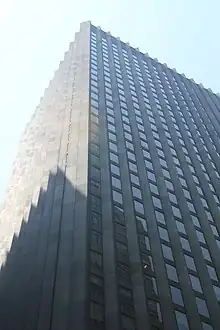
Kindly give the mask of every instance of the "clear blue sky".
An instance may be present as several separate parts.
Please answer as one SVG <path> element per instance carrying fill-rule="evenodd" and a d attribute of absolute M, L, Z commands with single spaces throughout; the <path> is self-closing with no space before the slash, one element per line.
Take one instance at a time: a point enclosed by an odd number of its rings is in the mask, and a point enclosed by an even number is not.
<path fill-rule="evenodd" d="M 220 92 L 220 48 L 219 37 L 220 25 L 219 21 L 220 5 L 219 0 L 124 0 L 0 0 L 0 93 L 1 97 L 0 116 L 0 201 L 12 170 L 11 166 L 16 154 L 19 139 L 44 90 L 68 47 L 69 42 L 74 39 L 74 34 L 79 28 L 80 22 L 89 20 L 116 36 L 145 52 L 183 73 L 217 92 Z"/>

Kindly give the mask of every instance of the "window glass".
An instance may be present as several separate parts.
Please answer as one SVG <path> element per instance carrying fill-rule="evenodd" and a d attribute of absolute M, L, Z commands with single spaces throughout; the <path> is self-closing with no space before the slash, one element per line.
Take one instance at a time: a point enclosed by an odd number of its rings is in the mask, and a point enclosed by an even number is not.
<path fill-rule="evenodd" d="M 91 178 L 92 178 L 99 181 L 100 179 L 100 170 L 97 168 L 93 166 L 91 168 Z"/>
<path fill-rule="evenodd" d="M 155 123 L 155 119 L 151 117 L 149 117 L 149 121 L 152 123 Z M 152 116 L 152 111 L 151 114 Z"/>
<path fill-rule="evenodd" d="M 157 148 L 157 152 L 160 157 L 165 158 L 165 156 L 162 150 L 158 149 Z"/>
<path fill-rule="evenodd" d="M 126 116 L 128 116 L 128 111 L 122 108 L 121 109 L 121 113 L 125 115 Z"/>
<path fill-rule="evenodd" d="M 140 138 L 146 141 L 147 140 L 146 136 L 143 132 L 139 132 L 139 134 Z M 142 144 L 142 143 L 141 141 L 142 146 L 146 146 Z M 147 144 L 146 147 L 147 148 L 148 148 Z"/>
<path fill-rule="evenodd" d="M 154 131 L 152 132 L 153 136 L 157 139 L 160 139 L 159 134 Z"/>
<path fill-rule="evenodd" d="M 141 224 L 144 231 L 147 232 L 147 224 L 145 219 L 141 217 L 137 216 L 136 217 L 136 218 Z"/>
<path fill-rule="evenodd" d="M 196 297 L 196 303 L 198 308 L 199 314 L 203 315 L 207 317 L 209 317 L 209 315 L 206 303 L 204 300 L 198 297 Z"/>
<path fill-rule="evenodd" d="M 138 172 L 136 164 L 129 162 L 129 166 L 130 170 L 131 170 L 137 173 Z"/>
<path fill-rule="evenodd" d="M 184 255 L 187 266 L 187 268 L 191 270 L 196 271 L 196 266 L 193 258 L 187 255 Z"/>
<path fill-rule="evenodd" d="M 202 203 L 204 207 L 208 208 L 208 205 L 205 199 L 203 198 L 201 198 Z"/>
<path fill-rule="evenodd" d="M 209 182 L 209 186 L 211 190 L 211 191 L 215 192 L 213 185 L 210 183 Z"/>
<path fill-rule="evenodd" d="M 166 266 L 168 278 L 173 281 L 178 282 L 178 278 L 176 270 L 176 268 L 168 264 L 165 264 Z"/>
<path fill-rule="evenodd" d="M 157 186 L 153 184 L 149 183 L 150 188 L 151 192 L 157 195 L 159 195 L 159 192 Z"/>
<path fill-rule="evenodd" d="M 191 196 L 188 190 L 184 189 L 183 190 L 184 196 L 189 199 L 191 199 Z"/>
<path fill-rule="evenodd" d="M 211 213 L 207 211 L 205 211 L 205 212 L 207 216 L 208 220 L 213 221 L 213 219 Z"/>
<path fill-rule="evenodd" d="M 142 140 L 141 139 L 141 143 L 142 147 L 148 149 L 148 143 Z M 150 152 L 145 152 L 147 151 L 143 149 L 142 151 L 143 151 L 144 156 L 148 157 L 146 158 L 151 158 L 150 154 L 148 153 Z M 143 138 L 143 135 L 142 136 Z"/>
<path fill-rule="evenodd" d="M 152 163 L 146 160 L 145 159 L 145 164 L 147 168 L 153 170 L 153 166 Z"/>
<path fill-rule="evenodd" d="M 139 117 L 142 117 L 141 111 L 139 111 L 139 110 L 135 109 L 135 113 L 137 116 L 136 116 L 137 121 L 142 118 L 139 118 Z M 138 116 L 140 116 L 138 117 Z M 133 91 L 132 92 L 133 92 Z"/>
<path fill-rule="evenodd" d="M 112 95 L 106 94 L 106 99 L 110 100 L 111 102 L 112 100 Z"/>
<path fill-rule="evenodd" d="M 138 176 L 135 175 L 131 173 L 130 175 L 131 179 L 131 182 L 137 185 L 141 185 L 140 184 Z"/>
<path fill-rule="evenodd" d="M 115 174 L 120 175 L 120 171 L 119 167 L 113 164 L 111 164 L 111 172 Z"/>
<path fill-rule="evenodd" d="M 179 208 L 176 207 L 172 205 L 172 209 L 173 213 L 174 216 L 181 219 L 182 218 Z"/>
<path fill-rule="evenodd" d="M 177 204 L 177 200 L 175 195 L 169 192 L 168 193 L 168 194 L 170 201 L 176 204 Z"/>
<path fill-rule="evenodd" d="M 133 107 L 137 109 L 139 109 L 140 108 L 138 103 L 135 103 L 134 98 L 133 96 Z M 141 124 L 140 126 L 142 126 Z"/>
<path fill-rule="evenodd" d="M 109 142 L 109 148 L 112 152 L 113 151 L 117 152 L 118 148 L 117 150 L 117 145 L 111 142 Z"/>
<path fill-rule="evenodd" d="M 138 198 L 141 199 L 142 199 L 142 197 L 140 189 L 136 188 L 137 187 L 132 187 L 133 196 Z"/>
<path fill-rule="evenodd" d="M 194 275 L 189 274 L 191 282 L 193 289 L 201 293 L 202 293 L 202 287 L 201 289 L 200 279 L 199 281 L 198 277 L 192 276 Z"/>
<path fill-rule="evenodd" d="M 113 199 L 114 201 L 119 203 L 122 204 L 123 203 L 122 200 L 122 194 L 114 190 L 113 191 Z"/>
<path fill-rule="evenodd" d="M 168 231 L 165 229 L 159 226 L 158 228 L 159 232 L 160 238 L 169 242 L 169 240 Z"/>
<path fill-rule="evenodd" d="M 196 230 L 196 234 L 199 241 L 199 242 L 206 243 L 204 236 L 202 232 Z"/>
<path fill-rule="evenodd" d="M 220 301 L 220 288 L 214 285 L 213 286 L 213 287 L 217 300 Z"/>
<path fill-rule="evenodd" d="M 99 252 L 101 252 L 102 248 L 101 238 L 101 234 L 96 231 L 92 231 L 91 234 L 91 249 L 95 250 Z"/>
<path fill-rule="evenodd" d="M 209 324 L 202 322 L 202 329 L 205 330 L 213 330 L 213 327 Z"/>
<path fill-rule="evenodd" d="M 187 188 L 187 183 L 186 183 L 185 179 L 184 179 L 180 177 L 179 178 L 179 179 L 181 183 L 181 185 Z"/>
<path fill-rule="evenodd" d="M 91 85 L 91 89 L 92 93 L 91 92 L 91 97 L 93 97 L 93 92 L 98 94 L 98 88 L 93 85 Z M 95 93 L 95 95 L 96 95 L 96 94 Z"/>
<path fill-rule="evenodd" d="M 176 221 L 176 225 L 179 232 L 182 233 L 186 234 L 185 228 L 183 223 L 179 221 Z"/>
<path fill-rule="evenodd" d="M 211 258 L 210 254 L 207 248 L 201 247 L 202 252 L 205 259 L 209 261 L 212 261 Z"/>
<path fill-rule="evenodd" d="M 108 123 L 108 129 L 113 132 L 117 132 L 116 131 L 115 127 L 111 124 Z"/>
<path fill-rule="evenodd" d="M 113 108 L 113 103 L 107 100 L 106 101 L 106 106 L 110 106 L 108 107 Z"/>
<path fill-rule="evenodd" d="M 97 81 L 92 80 L 91 78 L 91 85 L 96 86 L 94 87 L 98 87 L 98 85 Z M 97 80 L 97 78 L 95 79 Z"/>
<path fill-rule="evenodd" d="M 173 286 L 170 286 L 172 299 L 173 303 L 177 304 L 181 306 L 184 306 L 182 295 L 181 291 L 179 291 L 181 290 Z"/>
<path fill-rule="evenodd" d="M 198 218 L 196 216 L 192 215 L 191 216 L 192 220 L 194 225 L 200 228 L 200 224 Z"/>
<path fill-rule="evenodd" d="M 112 179 L 112 185 L 117 188 L 120 189 L 121 189 L 121 181 L 117 178 L 113 176 Z"/>
<path fill-rule="evenodd" d="M 139 130 L 144 132 L 144 126 L 138 123 L 137 125 L 139 129 Z"/>
<path fill-rule="evenodd" d="M 126 147 L 131 150 L 134 151 L 134 147 L 132 143 L 127 141 L 126 142 Z"/>
<path fill-rule="evenodd" d="M 195 213 L 195 209 L 192 203 L 191 203 L 187 201 L 187 204 L 190 211 Z"/>
<path fill-rule="evenodd" d="M 174 147 L 174 145 L 171 139 L 167 139 L 167 141 L 169 145 L 170 146 Z M 173 156 L 174 162 L 176 162 L 176 160 L 179 160 L 175 158 L 175 156 L 174 158 Z M 170 134 L 167 132 L 166 132 L 166 133 Z"/>
<path fill-rule="evenodd" d="M 105 76 L 104 77 L 105 82 L 109 82 L 110 84 L 111 80 L 109 77 Z"/>
<path fill-rule="evenodd" d="M 92 99 L 91 100 L 91 106 L 93 106 L 97 108 L 98 108 L 98 102 L 96 100 Z"/>
<path fill-rule="evenodd" d="M 193 175 L 193 179 L 195 183 L 199 184 L 199 182 L 197 176 Z M 187 157 L 187 156 L 186 155 L 186 157 Z"/>
<path fill-rule="evenodd" d="M 94 78 L 97 76 L 97 72 L 96 67 L 97 69 L 96 65 L 92 64 L 94 65 L 91 67 L 91 75 L 92 79 L 96 79 Z"/>
<path fill-rule="evenodd" d="M 167 163 L 166 161 L 160 158 L 159 159 L 161 166 L 165 166 L 163 167 L 168 168 Z"/>
<path fill-rule="evenodd" d="M 178 327 L 178 330 L 189 330 L 189 327 L 186 315 L 184 313 L 177 311 L 175 311 L 176 318 Z"/>
<path fill-rule="evenodd" d="M 91 318 L 99 322 L 105 321 L 104 320 L 104 309 L 103 305 L 101 305 L 95 302 L 91 301 L 90 304 L 90 318 Z"/>
<path fill-rule="evenodd" d="M 102 272 L 102 258 L 101 254 L 98 253 L 94 251 L 91 251 L 90 253 L 90 257 L 92 272 L 98 275 Z"/>
<path fill-rule="evenodd" d="M 105 69 L 104 72 L 105 76 L 110 78 L 110 72 L 109 74 L 108 69 Z"/>
<path fill-rule="evenodd" d="M 92 114 L 91 119 L 95 124 L 98 124 L 99 123 L 99 119 L 96 117 L 94 117 L 99 115 L 99 113 L 98 109 L 91 107 L 91 112 L 96 116 L 93 116 Z"/>
<path fill-rule="evenodd" d="M 213 280 L 218 281 L 217 275 L 215 269 L 212 267 L 208 265 L 207 266 L 210 278 Z"/>
<path fill-rule="evenodd" d="M 130 122 L 128 117 L 122 116 L 123 123 L 124 122 L 125 122 L 129 124 Z"/>
<path fill-rule="evenodd" d="M 133 153 L 129 151 L 127 151 L 128 158 L 134 161 L 136 161 L 136 157 L 135 157 L 134 153 Z"/>
<path fill-rule="evenodd" d="M 96 230 L 100 231 L 101 227 L 101 218 L 100 214 L 93 212 L 92 212 L 91 216 L 91 220 L 92 228 Z"/>
<path fill-rule="evenodd" d="M 132 135 L 126 132 L 124 132 L 125 137 L 127 140 L 132 141 Z"/>
<path fill-rule="evenodd" d="M 160 305 L 157 301 L 150 299 L 148 299 L 148 308 L 150 316 L 152 316 L 155 320 L 155 316 L 157 318 L 157 322 L 162 322 L 162 318 L 161 313 Z"/>
<path fill-rule="evenodd" d="M 215 236 L 219 236 L 217 229 L 214 225 L 210 225 L 211 228 L 213 233 Z"/>
<path fill-rule="evenodd" d="M 113 117 L 114 115 L 114 111 L 112 109 L 108 108 L 106 110 L 108 114 L 112 115 Z"/>
<path fill-rule="evenodd" d="M 105 86 L 108 87 L 108 88 L 110 91 L 112 87 L 111 84 L 112 83 L 105 82 Z"/>
<path fill-rule="evenodd" d="M 96 180 L 92 179 L 90 181 L 91 193 L 99 196 L 100 194 L 100 182 Z"/>
<path fill-rule="evenodd" d="M 153 181 L 156 182 L 156 178 L 155 175 L 151 172 L 147 171 L 147 173 L 148 179 Z"/>
<path fill-rule="evenodd" d="M 121 315 L 122 325 L 122 329 L 125 330 L 134 330 L 136 329 L 134 319 L 123 314 Z"/>
<path fill-rule="evenodd" d="M 91 154 L 91 161 L 92 165 L 94 165 L 98 167 L 99 167 L 100 163 L 100 158 L 97 156 L 93 154 Z M 98 150 L 98 149 L 99 148 L 95 149 Z M 94 153 L 94 150 L 93 151 Z"/>
<path fill-rule="evenodd" d="M 134 199 L 134 203 L 135 209 L 136 211 L 142 214 L 144 214 L 144 209 L 143 204 L 135 200 Z"/>
<path fill-rule="evenodd" d="M 177 155 L 177 154 L 175 150 L 176 149 L 170 148 L 170 150 L 172 154 L 173 155 Z M 175 163 L 179 165 L 179 162 L 177 158 L 174 159 L 174 163 Z"/>
<path fill-rule="evenodd" d="M 171 179 L 169 178 L 171 178 L 169 172 L 166 170 L 162 168 L 162 170 L 164 177 Z"/>
<path fill-rule="evenodd" d="M 220 250 L 220 241 L 218 240 L 216 240 L 217 245 Z"/>
<path fill-rule="evenodd" d="M 108 115 L 107 118 L 108 122 L 113 124 L 114 125 L 115 125 L 115 121 L 114 117 Z"/>
<path fill-rule="evenodd" d="M 168 259 L 173 261 L 174 260 L 173 257 L 172 251 L 170 247 L 166 245 L 162 244 L 162 249 L 164 257 Z"/>
<path fill-rule="evenodd" d="M 93 143 L 90 144 L 91 152 L 98 155 L 99 155 L 99 146 Z"/>
<path fill-rule="evenodd" d="M 153 203 L 155 207 L 162 209 L 162 205 L 160 199 L 156 197 L 152 196 Z"/>
<path fill-rule="evenodd" d="M 129 132 L 131 132 L 131 129 L 129 125 L 125 124 L 123 124 L 124 129 Z"/>
<path fill-rule="evenodd" d="M 164 214 L 156 210 L 155 211 L 156 219 L 159 223 L 166 224 L 164 215 L 162 215 Z"/>
<path fill-rule="evenodd" d="M 167 189 L 174 191 L 174 189 L 173 185 L 170 181 L 166 180 L 165 181 L 165 182 Z"/>
<path fill-rule="evenodd" d="M 143 122 L 141 118 L 137 116 L 136 117 L 137 122 L 141 123 L 142 125 L 143 123 Z"/>
<path fill-rule="evenodd" d="M 190 244 L 189 246 L 189 241 L 186 239 L 182 237 L 180 237 L 181 244 L 183 249 L 188 250 L 186 251 L 191 251 Z"/>
<path fill-rule="evenodd" d="M 119 163 L 119 159 L 118 156 L 111 152 L 110 153 L 110 160 L 114 162 Z"/>
<path fill-rule="evenodd" d="M 176 165 L 180 165 L 180 164 L 179 160 L 175 157 L 173 157 L 173 160 Z"/>
<path fill-rule="evenodd" d="M 178 174 L 183 176 L 183 172 L 181 168 L 177 167 L 176 168 Z"/>

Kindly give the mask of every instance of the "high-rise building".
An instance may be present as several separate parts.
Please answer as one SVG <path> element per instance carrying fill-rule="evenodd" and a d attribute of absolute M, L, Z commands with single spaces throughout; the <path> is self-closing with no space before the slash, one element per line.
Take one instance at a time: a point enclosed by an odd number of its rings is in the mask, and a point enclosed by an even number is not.
<path fill-rule="evenodd" d="M 36 110 L 23 136 L 0 219 L 0 247 L 2 268 L 0 275 L 0 330 L 72 330 L 220 330 L 220 324 L 220 150 L 220 96 L 171 69 L 154 59 L 87 22 L 82 25 Z"/>

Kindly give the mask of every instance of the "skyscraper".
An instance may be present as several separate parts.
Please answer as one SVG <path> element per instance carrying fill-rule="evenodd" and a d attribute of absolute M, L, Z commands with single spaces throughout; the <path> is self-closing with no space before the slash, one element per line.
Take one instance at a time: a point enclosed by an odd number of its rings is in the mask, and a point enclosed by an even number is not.
<path fill-rule="evenodd" d="M 6 330 L 34 329 L 39 330 L 58 330 L 62 329 L 93 330 L 220 330 L 220 182 L 220 97 L 154 59 L 87 22 L 82 25 L 36 110 L 24 134 L 0 218 L 0 246 L 2 269 L 0 275 L 0 328 Z"/>

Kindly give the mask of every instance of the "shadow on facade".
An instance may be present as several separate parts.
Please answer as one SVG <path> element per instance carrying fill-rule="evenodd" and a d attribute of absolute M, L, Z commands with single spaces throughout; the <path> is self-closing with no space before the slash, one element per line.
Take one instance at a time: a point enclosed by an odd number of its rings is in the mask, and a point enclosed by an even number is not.
<path fill-rule="evenodd" d="M 71 317 L 70 309 L 73 309 L 76 302 L 72 301 L 74 287 L 71 286 L 74 279 L 76 266 L 73 273 L 73 248 L 74 217 L 77 216 L 74 209 L 76 201 L 81 202 L 81 205 L 86 205 L 86 200 L 84 196 L 75 189 L 60 169 L 56 174 L 50 174 L 47 189 L 46 191 L 41 190 L 39 196 L 37 206 L 31 205 L 28 221 L 22 223 L 19 235 L 14 236 L 10 251 L 8 252 L 6 262 L 2 267 L 0 273 L 0 330 L 33 330 L 66 329 L 65 324 L 71 324 L 73 321 L 67 319 Z"/>

